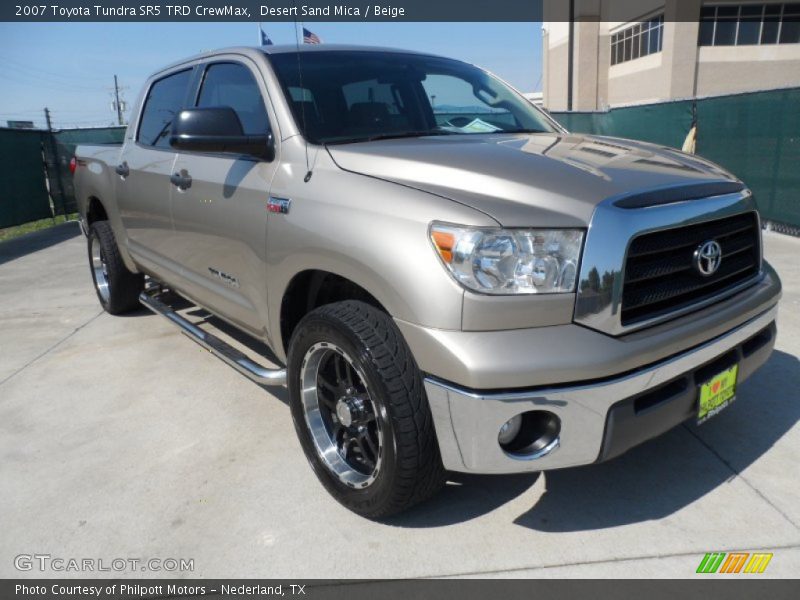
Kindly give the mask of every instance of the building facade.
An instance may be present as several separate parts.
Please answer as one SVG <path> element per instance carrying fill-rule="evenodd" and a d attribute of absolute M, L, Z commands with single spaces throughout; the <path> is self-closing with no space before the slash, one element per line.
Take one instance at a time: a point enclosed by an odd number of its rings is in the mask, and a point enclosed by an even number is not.
<path fill-rule="evenodd" d="M 551 111 L 594 111 L 619 106 L 800 86 L 800 2 L 715 0 L 639 0 L 622 4 L 616 0 L 572 0 L 573 22 L 570 26 L 568 2 L 546 2 L 543 29 L 543 78 L 544 106 Z"/>

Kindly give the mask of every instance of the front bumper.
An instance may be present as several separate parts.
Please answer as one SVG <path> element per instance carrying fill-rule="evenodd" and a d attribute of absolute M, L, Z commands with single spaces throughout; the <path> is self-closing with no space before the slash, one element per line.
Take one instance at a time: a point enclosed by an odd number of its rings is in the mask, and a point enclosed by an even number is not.
<path fill-rule="evenodd" d="M 692 416 L 697 396 L 696 386 L 734 362 L 739 363 L 739 384 L 768 359 L 774 345 L 777 305 L 772 307 L 710 340 L 650 365 L 636 368 L 622 375 L 576 384 L 544 387 L 504 393 L 484 393 L 461 388 L 433 377 L 426 378 L 425 385 L 445 468 L 453 471 L 479 473 L 513 473 L 554 469 L 582 465 L 613 457 L 638 444 L 668 430 Z M 517 414 L 533 410 L 548 410 L 560 419 L 561 427 L 557 443 L 546 453 L 535 459 L 508 455 L 498 444 L 497 436 L 502 425 Z"/>

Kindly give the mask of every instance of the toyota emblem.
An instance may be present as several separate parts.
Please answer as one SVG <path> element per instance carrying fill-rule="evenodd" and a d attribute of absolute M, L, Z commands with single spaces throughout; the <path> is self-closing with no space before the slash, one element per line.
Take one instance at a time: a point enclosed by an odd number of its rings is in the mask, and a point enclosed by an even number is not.
<path fill-rule="evenodd" d="M 713 275 L 718 269 L 721 263 L 722 255 L 722 250 L 720 244 L 715 240 L 703 242 L 695 251 L 693 257 L 693 264 L 698 273 L 706 277 Z"/>

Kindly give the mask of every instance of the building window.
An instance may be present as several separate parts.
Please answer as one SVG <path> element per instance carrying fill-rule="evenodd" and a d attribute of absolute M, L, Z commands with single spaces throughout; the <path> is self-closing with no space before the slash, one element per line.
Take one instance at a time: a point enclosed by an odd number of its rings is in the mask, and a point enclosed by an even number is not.
<path fill-rule="evenodd" d="M 615 65 L 662 51 L 664 17 L 661 15 L 636 24 L 611 35 L 611 64 Z"/>
<path fill-rule="evenodd" d="M 763 4 L 709 5 L 702 7 L 699 38 L 699 46 L 766 45 L 773 44 L 800 43 L 800 3 L 761 3 Z"/>

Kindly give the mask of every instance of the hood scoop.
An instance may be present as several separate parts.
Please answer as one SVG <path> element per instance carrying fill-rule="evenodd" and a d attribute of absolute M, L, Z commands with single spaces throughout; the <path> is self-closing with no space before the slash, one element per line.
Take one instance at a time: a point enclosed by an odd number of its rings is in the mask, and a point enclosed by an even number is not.
<path fill-rule="evenodd" d="M 678 202 L 694 200 L 716 196 L 739 193 L 746 189 L 745 185 L 739 182 L 722 181 L 667 187 L 626 195 L 612 202 L 615 206 L 628 209 L 636 209 Z"/>

